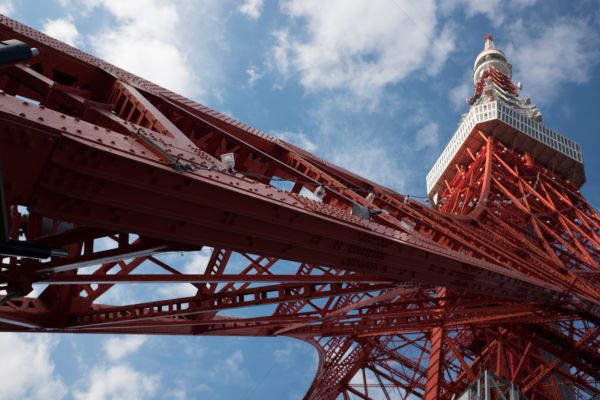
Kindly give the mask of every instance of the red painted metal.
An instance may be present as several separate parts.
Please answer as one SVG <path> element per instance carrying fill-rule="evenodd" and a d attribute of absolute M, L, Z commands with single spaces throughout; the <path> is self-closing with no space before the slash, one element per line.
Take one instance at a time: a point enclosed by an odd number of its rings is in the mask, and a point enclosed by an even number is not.
<path fill-rule="evenodd" d="M 29 241 L 67 250 L 70 257 L 45 261 L 6 259 L 0 277 L 12 292 L 0 305 L 0 330 L 26 332 L 130 333 L 197 335 L 291 336 L 312 344 L 319 352 L 319 366 L 305 399 L 448 398 L 459 393 L 485 368 L 520 385 L 532 399 L 559 399 L 567 392 L 578 400 L 598 394 L 600 292 L 599 283 L 600 218 L 571 182 L 537 163 L 534 156 L 515 152 L 481 128 L 482 146 L 448 183 L 440 210 L 433 209 L 318 158 L 291 145 L 133 75 L 5 17 L 0 17 L 0 39 L 17 38 L 40 49 L 40 56 L 29 63 L 4 69 L 0 78 L 0 151 L 12 240 L 24 235 Z M 190 284 L 190 296 L 178 298 L 150 297 L 121 304 L 105 304 L 115 285 L 143 283 Z M 202 250 L 206 259 L 201 272 L 185 273 L 169 254 Z M 353 203 L 387 211 L 366 222 L 350 214 Z M 220 316 L 220 311 L 258 306 L 255 318 Z M 320 185 L 328 187 L 322 203 L 300 196 L 302 189 L 313 191 Z M 237 172 L 227 173 L 218 156 L 234 152 Z M 269 185 L 273 178 L 297 182 L 289 193 Z M 26 297 L 34 283 L 50 284 L 36 297 Z M 492 78 L 508 84 L 492 71 Z M 160 271 L 149 275 L 147 267 Z"/>

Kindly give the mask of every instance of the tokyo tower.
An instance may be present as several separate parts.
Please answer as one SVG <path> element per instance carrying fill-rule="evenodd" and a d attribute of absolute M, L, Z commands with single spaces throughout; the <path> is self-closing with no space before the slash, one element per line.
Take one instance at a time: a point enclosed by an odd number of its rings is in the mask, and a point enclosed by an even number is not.
<path fill-rule="evenodd" d="M 6 17 L 0 16 L 1 55 L 17 55 L 0 70 L 1 270 L 0 331 L 178 335 L 287 336 L 312 344 L 320 356 L 315 378 L 304 398 L 313 399 L 591 399 L 600 396 L 600 217 L 579 191 L 585 180 L 582 151 L 578 144 L 542 124 L 542 114 L 512 81 L 511 66 L 488 34 L 473 69 L 474 93 L 454 135 L 426 178 L 430 207 L 334 165 L 303 150 L 134 75 Z M 130 304 L 103 304 L 102 294 L 127 283 L 193 284 L 196 295 Z M 187 274 L 160 258 L 162 253 L 201 251 L 212 252 L 204 273 Z M 33 284 L 48 284 L 38 296 L 30 295 Z M 277 187 L 279 180 L 291 183 L 289 191 Z M 162 273 L 144 273 L 149 265 Z M 242 308 L 253 312 L 233 317 Z"/>

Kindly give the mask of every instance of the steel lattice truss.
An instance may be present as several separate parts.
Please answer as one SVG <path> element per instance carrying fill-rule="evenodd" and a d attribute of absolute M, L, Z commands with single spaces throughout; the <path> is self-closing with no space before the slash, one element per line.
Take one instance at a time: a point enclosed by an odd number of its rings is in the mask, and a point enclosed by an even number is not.
<path fill-rule="evenodd" d="M 448 399 L 461 392 L 485 369 L 516 383 L 532 399 L 590 398 L 599 393 L 600 217 L 572 184 L 523 155 L 497 142 L 482 128 L 483 146 L 448 185 L 440 212 L 320 159 L 304 151 L 124 71 L 7 18 L 0 17 L 0 38 L 17 38 L 40 48 L 40 56 L 29 63 L 3 69 L 0 81 L 0 150 L 12 237 L 67 250 L 70 256 L 42 262 L 9 257 L 1 273 L 9 294 L 0 307 L 0 331 L 191 335 L 290 336 L 310 342 L 320 353 L 319 369 L 305 399 Z M 192 283 L 197 295 L 135 304 L 102 305 L 101 296 L 121 284 L 130 283 Z M 165 262 L 162 252 L 212 250 L 208 266 L 203 274 L 186 274 Z M 353 203 L 387 211 L 366 221 L 350 214 Z M 236 172 L 228 172 L 218 158 L 223 153 L 236 153 Z M 322 185 L 329 187 L 322 202 L 299 195 Z M 25 297 L 34 282 L 50 284 L 38 297 Z M 296 183 L 290 191 L 274 188 L 270 183 L 281 179 Z M 232 317 L 241 307 L 254 309 L 251 317 Z M 113 243 L 109 250 L 93 246 L 101 240 Z M 138 273 L 150 264 L 162 273 Z M 371 191 L 375 200 L 364 198 Z"/>

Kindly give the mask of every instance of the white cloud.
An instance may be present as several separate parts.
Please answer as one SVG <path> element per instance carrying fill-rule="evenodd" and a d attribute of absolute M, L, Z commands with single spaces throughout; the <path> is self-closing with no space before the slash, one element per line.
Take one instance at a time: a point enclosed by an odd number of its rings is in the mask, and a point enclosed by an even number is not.
<path fill-rule="evenodd" d="M 445 24 L 441 30 L 436 36 L 432 44 L 435 48 L 432 52 L 431 59 L 426 68 L 427 72 L 432 75 L 438 74 L 451 52 L 455 49 L 456 26 L 451 22 Z"/>
<path fill-rule="evenodd" d="M 308 138 L 315 141 L 318 156 L 352 172 L 373 181 L 400 191 L 406 190 L 409 179 L 413 176 L 415 168 L 411 163 L 414 152 L 409 144 L 412 140 L 412 129 L 410 138 L 403 137 L 403 131 L 397 132 L 393 139 L 385 132 L 379 132 L 373 125 L 371 118 L 364 118 L 366 110 L 353 106 L 351 102 L 347 103 L 339 96 L 334 96 L 320 101 L 316 109 L 308 115 L 315 127 L 315 133 Z M 424 125 L 423 121 L 409 122 L 420 127 Z M 386 104 L 390 104 L 391 100 L 385 99 Z"/>
<path fill-rule="evenodd" d="M 262 75 L 255 66 L 251 66 L 247 68 L 245 72 L 247 73 L 248 77 L 248 85 L 251 89 L 257 81 L 262 78 Z"/>
<path fill-rule="evenodd" d="M 279 72 L 285 81 L 292 72 L 292 65 L 291 55 L 289 53 L 292 47 L 290 40 L 288 31 L 284 29 L 273 31 L 272 34 L 276 44 L 269 52 L 267 63 L 270 68 Z"/>
<path fill-rule="evenodd" d="M 0 14 L 10 16 L 13 14 L 14 10 L 14 4 L 12 0 L 2 0 L 4 1 L 0 1 Z"/>
<path fill-rule="evenodd" d="M 318 148 L 317 144 L 312 141 L 305 133 L 301 132 L 279 131 L 272 131 L 271 133 L 275 136 L 285 141 L 295 145 L 309 152 L 315 152 Z"/>
<path fill-rule="evenodd" d="M 449 94 L 450 100 L 452 105 L 455 110 L 466 110 L 467 107 L 466 103 L 466 99 L 471 95 L 474 89 L 468 77 L 464 82 L 451 89 Z"/>
<path fill-rule="evenodd" d="M 199 383 L 195 385 L 194 386 L 194 390 L 198 392 L 212 392 L 212 388 L 208 385 L 203 383 Z"/>
<path fill-rule="evenodd" d="M 0 353 L 2 357 L 2 369 L 7 372 L 0 375 L 0 399 L 15 399 L 19 398 L 44 399 L 59 399 L 64 397 L 66 393 L 66 388 L 59 376 L 55 374 L 55 366 L 51 359 L 52 352 L 58 343 L 58 339 L 45 334 L 27 334 L 1 333 L 0 338 Z"/>
<path fill-rule="evenodd" d="M 482 14 L 489 18 L 494 24 L 496 26 L 502 22 L 503 16 L 501 11 L 502 7 L 502 0 L 464 0 L 455 2 L 461 4 L 465 8 L 465 12 L 468 17 L 472 17 L 478 14 Z"/>
<path fill-rule="evenodd" d="M 131 336 L 123 336 L 125 337 L 118 336 L 110 338 L 104 342 L 104 350 L 109 360 L 116 361 L 121 359 L 139 350 L 139 348 L 146 342 L 146 337 L 139 335 L 133 335 Z"/>
<path fill-rule="evenodd" d="M 507 12 L 511 10 L 518 11 L 536 4 L 539 0 L 444 0 L 440 5 L 442 12 L 448 14 L 458 8 L 462 8 L 466 16 L 470 18 L 480 14 L 486 16 L 491 22 L 493 27 L 499 27 L 505 20 Z"/>
<path fill-rule="evenodd" d="M 244 365 L 244 358 L 243 354 L 240 350 L 236 350 L 227 357 L 217 362 L 210 374 L 214 378 L 218 378 L 220 382 L 239 382 L 246 379 L 248 375 L 248 373 Z"/>
<path fill-rule="evenodd" d="M 530 7 L 534 5 L 539 1 L 537 0 L 511 0 L 510 4 L 512 5 L 510 6 L 522 7 L 520 8 Z"/>
<path fill-rule="evenodd" d="M 187 357 L 197 360 L 200 360 L 206 353 L 207 348 L 202 345 L 200 341 L 192 341 L 180 339 L 177 345 L 182 347 Z"/>
<path fill-rule="evenodd" d="M 98 366 L 92 369 L 88 377 L 86 384 L 86 391 L 74 390 L 74 398 L 77 400 L 127 400 L 146 399 L 156 394 L 159 385 L 160 377 L 157 375 L 147 375 L 134 369 L 128 365 L 122 364 L 109 367 L 105 366 Z"/>
<path fill-rule="evenodd" d="M 90 37 L 91 45 L 99 57 L 118 66 L 176 92 L 195 96 L 196 77 L 186 58 L 186 55 L 178 41 L 178 26 L 182 23 L 180 14 L 176 4 L 159 2 L 155 0 L 147 1 L 137 1 L 102 0 L 94 3 L 102 7 L 116 18 L 117 23 Z"/>
<path fill-rule="evenodd" d="M 65 17 L 67 18 L 46 19 L 42 28 L 42 32 L 48 35 L 64 42 L 72 46 L 77 46 L 80 42 L 80 34 L 71 17 Z"/>
<path fill-rule="evenodd" d="M 248 17 L 252 19 L 257 19 L 261 16 L 264 0 L 245 0 L 243 4 L 238 8 L 239 11 Z"/>
<path fill-rule="evenodd" d="M 224 57 L 230 50 L 224 37 L 226 25 L 225 21 L 227 8 L 231 4 L 220 0 L 207 0 L 200 2 L 189 0 L 175 0 L 167 2 L 159 0 L 59 0 L 64 10 L 75 18 L 75 22 L 88 23 L 89 18 L 95 18 L 95 13 L 106 13 L 114 20 L 99 27 L 90 25 L 91 32 L 85 35 L 85 39 L 93 53 L 99 57 L 126 70 L 173 91 L 205 102 L 214 97 L 221 86 L 226 75 L 224 65 L 229 58 Z M 98 18 L 100 22 L 107 18 Z"/>
<path fill-rule="evenodd" d="M 289 361 L 292 351 L 290 348 L 282 348 L 284 349 L 279 349 L 275 350 L 274 354 L 276 361 L 283 363 L 285 363 Z"/>
<path fill-rule="evenodd" d="M 338 0 L 325 2 L 317 0 L 291 0 L 283 3 L 282 10 L 294 20 L 304 22 L 299 32 L 285 28 L 272 32 L 276 42 L 269 55 L 269 65 L 286 79 L 296 75 L 304 88 L 310 91 L 343 89 L 363 98 L 376 100 L 384 87 L 400 82 L 413 72 L 423 68 L 430 73 L 436 73 L 454 47 L 454 33 L 451 25 L 444 28 L 440 34 L 437 30 L 436 7 L 434 0 L 419 1 L 421 2 L 377 0 L 367 2 L 363 1 Z"/>
<path fill-rule="evenodd" d="M 184 273 L 189 274 L 203 274 L 206 270 L 209 261 L 213 251 L 213 248 L 208 247 L 204 247 L 202 250 L 194 253 L 191 258 L 182 268 Z"/>
<path fill-rule="evenodd" d="M 131 304 L 143 301 L 138 292 L 133 289 L 136 286 L 132 285 L 116 284 L 111 287 L 104 293 L 95 300 L 94 304 L 105 304 L 117 306 Z"/>
<path fill-rule="evenodd" d="M 357 174 L 380 184 L 386 185 L 397 190 L 402 190 L 406 185 L 409 175 L 409 171 L 402 166 L 398 164 L 398 155 L 394 153 L 380 141 L 372 137 L 363 137 L 356 140 L 348 141 L 345 145 L 326 157 L 336 164 Z"/>
<path fill-rule="evenodd" d="M 187 392 L 184 387 L 178 387 L 180 388 L 175 388 L 168 391 L 164 393 L 164 397 L 168 399 L 181 400 L 186 400 L 190 398 Z"/>
<path fill-rule="evenodd" d="M 172 389 L 165 393 L 164 392 L 165 398 L 179 400 L 185 400 L 189 398 L 187 391 L 183 388 L 175 388 L 177 389 Z"/>
<path fill-rule="evenodd" d="M 428 148 L 435 149 L 439 144 L 439 127 L 437 123 L 429 122 L 424 126 L 416 133 L 414 146 L 414 150 L 422 150 Z"/>
<path fill-rule="evenodd" d="M 522 21 L 517 22 L 513 27 L 513 44 L 506 48 L 507 56 L 514 66 L 513 73 L 514 77 L 523 81 L 524 88 L 523 92 L 531 96 L 534 103 L 543 104 L 551 103 L 560 92 L 560 87 L 567 83 L 583 83 L 588 81 L 591 77 L 592 68 L 600 62 L 600 52 L 598 48 L 600 41 L 600 36 L 596 28 L 581 19 L 562 19 L 550 24 L 545 24 L 541 26 L 532 26 Z M 522 40 L 525 36 L 529 40 Z"/>

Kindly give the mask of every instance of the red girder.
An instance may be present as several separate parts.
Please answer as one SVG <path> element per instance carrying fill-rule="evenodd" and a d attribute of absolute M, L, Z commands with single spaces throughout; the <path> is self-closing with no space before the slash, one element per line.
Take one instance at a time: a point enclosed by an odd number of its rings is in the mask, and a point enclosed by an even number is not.
<path fill-rule="evenodd" d="M 388 283 L 392 286 L 393 282 L 377 276 L 373 276 L 356 274 L 348 275 L 322 275 L 318 276 L 314 275 L 303 276 L 293 275 L 252 275 L 242 276 L 234 274 L 204 275 L 206 274 L 180 274 L 139 274 L 123 276 L 111 275 L 100 276 L 92 275 L 57 276 L 50 278 L 37 281 L 37 283 L 43 283 L 59 285 L 86 284 L 149 283 L 163 283 L 167 282 L 174 283 L 213 283 L 236 282 L 263 283 L 275 282 L 290 283 L 313 283 L 317 284 L 328 283 Z"/>
<path fill-rule="evenodd" d="M 600 218 L 571 182 L 535 162 L 535 155 L 520 154 L 496 140 L 481 126 L 482 147 L 449 180 L 438 211 L 327 162 L 307 152 L 142 79 L 0 15 L 0 39 L 17 38 L 41 49 L 33 63 L 5 68 L 0 80 L 0 154 L 10 218 L 10 236 L 67 250 L 69 257 L 41 262 L 10 258 L 1 271 L 0 278 L 22 293 L 0 304 L 0 330 L 191 335 L 285 335 L 305 340 L 319 351 L 319 368 L 305 399 L 418 397 L 447 399 L 460 392 L 485 368 L 520 385 L 534 399 L 558 399 L 565 379 L 578 398 L 597 393 L 598 325 L 600 314 Z M 130 304 L 101 304 L 115 286 L 127 283 L 193 284 L 196 293 L 183 298 L 157 298 Z M 203 273 L 186 273 L 163 257 L 163 252 L 201 250 L 212 251 Z M 349 214 L 353 203 L 388 211 L 367 222 Z M 220 311 L 261 305 L 259 316 L 239 318 L 219 315 Z M 516 96 L 517 92 L 509 79 L 493 69 L 485 75 Z M 302 189 L 314 191 L 320 185 L 329 186 L 322 203 L 298 195 Z M 226 172 L 218 156 L 233 151 L 238 172 Z M 289 193 L 269 185 L 272 178 L 298 181 Z M 37 298 L 24 297 L 33 282 L 50 284 Z M 160 275 L 140 272 L 144 265 L 161 269 Z M 100 240 L 109 241 L 108 250 L 96 247 Z M 80 275 L 79 269 L 92 266 L 96 271 Z M 367 191 L 375 194 L 374 201 L 365 199 Z"/>

